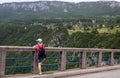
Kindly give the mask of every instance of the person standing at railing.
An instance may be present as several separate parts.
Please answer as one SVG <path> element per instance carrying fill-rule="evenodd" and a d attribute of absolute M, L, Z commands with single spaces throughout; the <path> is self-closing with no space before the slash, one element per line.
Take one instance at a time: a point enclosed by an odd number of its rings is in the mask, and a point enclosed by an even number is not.
<path fill-rule="evenodd" d="M 35 53 L 36 59 L 38 63 L 38 68 L 40 76 L 42 73 L 42 67 L 41 69 L 42 65 L 42 62 L 45 61 L 46 57 L 45 52 L 45 45 L 43 43 L 41 38 L 40 38 L 36 40 L 38 42 L 32 47 L 34 47 L 36 52 Z"/>

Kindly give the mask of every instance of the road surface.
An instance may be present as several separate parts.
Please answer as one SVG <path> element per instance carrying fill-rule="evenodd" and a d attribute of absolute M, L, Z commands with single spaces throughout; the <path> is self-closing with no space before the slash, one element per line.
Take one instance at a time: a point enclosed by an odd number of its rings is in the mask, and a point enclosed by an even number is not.
<path fill-rule="evenodd" d="M 88 74 L 78 75 L 66 77 L 61 77 L 64 78 L 120 78 L 120 69 L 118 70 L 113 70 L 101 72 L 93 73 Z"/>

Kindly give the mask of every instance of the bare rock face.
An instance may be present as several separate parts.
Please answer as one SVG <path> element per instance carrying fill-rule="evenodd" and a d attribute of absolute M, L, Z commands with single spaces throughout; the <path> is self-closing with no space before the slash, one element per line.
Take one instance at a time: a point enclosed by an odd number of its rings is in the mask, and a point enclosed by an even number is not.
<path fill-rule="evenodd" d="M 35 13 L 39 15 L 44 16 L 45 14 L 45 18 L 47 15 L 48 17 L 54 15 L 59 17 L 61 16 L 65 17 L 64 16 L 79 16 L 81 15 L 86 16 L 90 15 L 88 16 L 98 16 L 96 15 L 100 16 L 98 15 L 104 16 L 115 15 L 119 15 L 120 13 L 120 2 L 112 1 L 104 1 L 92 2 L 88 2 L 72 3 L 68 2 L 52 1 L 38 1 L 36 2 L 20 2 L 8 3 L 0 4 L 0 17 L 2 20 L 1 16 L 9 16 L 16 15 L 17 17 L 17 14 L 22 15 L 27 14 L 31 14 Z"/>

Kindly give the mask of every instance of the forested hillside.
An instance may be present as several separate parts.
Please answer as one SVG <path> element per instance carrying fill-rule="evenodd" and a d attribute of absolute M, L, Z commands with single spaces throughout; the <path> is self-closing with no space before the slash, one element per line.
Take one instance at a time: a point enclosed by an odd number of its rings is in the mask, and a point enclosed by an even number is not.
<path fill-rule="evenodd" d="M 12 3 L 8 3 L 0 4 L 0 19 L 4 20 L 9 19 L 22 19 L 29 18 L 27 19 L 32 18 L 72 18 L 76 17 L 74 18 L 79 18 L 89 16 L 89 17 L 94 16 L 100 16 L 104 17 L 113 16 L 119 16 L 120 12 L 120 2 L 112 1 L 107 1 L 89 2 L 72 3 L 67 2 L 53 1 L 39 1 L 37 2 L 28 2 Z"/>
<path fill-rule="evenodd" d="M 92 47 L 101 48 L 120 48 L 119 44 L 116 43 L 119 43 L 120 35 L 119 36 L 120 31 L 120 27 L 119 19 L 107 20 L 107 23 L 102 21 L 99 19 L 94 22 L 96 20 L 88 19 L 36 19 L 34 20 L 28 20 L 24 21 L 22 20 L 18 20 L 10 21 L 6 23 L 2 22 L 0 25 L 0 45 L 18 45 L 31 46 L 35 44 L 35 40 L 38 38 L 43 38 L 43 40 L 46 45 L 46 46 L 55 47 L 72 47 L 85 48 L 89 47 L 94 48 Z M 112 25 L 111 23 L 112 21 Z"/>

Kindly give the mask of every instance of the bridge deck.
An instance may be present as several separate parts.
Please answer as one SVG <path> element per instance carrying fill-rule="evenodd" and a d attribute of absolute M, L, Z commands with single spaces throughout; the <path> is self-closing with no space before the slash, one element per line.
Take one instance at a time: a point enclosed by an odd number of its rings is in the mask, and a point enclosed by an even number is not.
<path fill-rule="evenodd" d="M 120 69 L 116 70 L 114 70 L 101 72 L 94 73 L 81 75 L 78 75 L 66 77 L 61 77 L 64 78 L 120 78 Z"/>
<path fill-rule="evenodd" d="M 1 78 L 60 78 L 58 77 L 62 78 L 60 77 L 65 78 L 72 78 L 70 77 L 64 77 L 67 76 L 73 76 L 73 78 L 75 77 L 72 75 L 76 75 L 85 74 L 92 73 L 104 71 L 111 70 L 113 71 L 113 69 L 120 69 L 120 65 L 116 65 L 114 66 L 110 66 L 98 67 L 94 68 L 96 67 L 92 68 L 84 69 L 80 69 L 76 68 L 78 69 L 72 69 L 60 72 L 60 71 L 46 72 L 43 73 L 43 75 L 33 74 L 26 74 L 22 75 L 24 74 L 11 75 L 7 75 Z M 79 78 L 79 76 L 77 77 Z M 86 76 L 85 78 L 87 78 Z"/>

